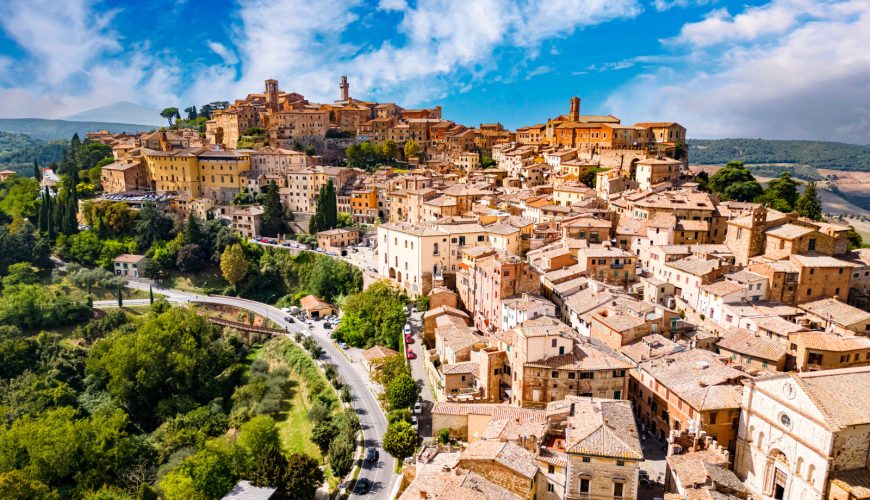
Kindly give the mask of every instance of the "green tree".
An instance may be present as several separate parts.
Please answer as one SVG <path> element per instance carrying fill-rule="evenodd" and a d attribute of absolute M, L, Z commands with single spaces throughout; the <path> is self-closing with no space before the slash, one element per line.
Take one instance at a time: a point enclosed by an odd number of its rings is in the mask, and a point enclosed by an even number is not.
<path fill-rule="evenodd" d="M 383 438 L 383 444 L 384 450 L 394 457 L 400 460 L 412 455 L 414 453 L 419 438 L 415 429 L 407 422 L 401 420 L 389 424 Z"/>
<path fill-rule="evenodd" d="M 860 233 L 855 230 L 853 226 L 849 226 L 849 229 L 847 233 L 848 244 L 849 250 L 854 250 L 863 247 L 863 239 Z"/>
<path fill-rule="evenodd" d="M 223 277 L 232 285 L 236 287 L 243 282 L 249 271 L 250 266 L 246 257 L 244 251 L 239 243 L 235 243 L 226 248 L 221 256 L 220 265 Z"/>
<path fill-rule="evenodd" d="M 194 312 L 176 308 L 171 308 L 165 312 L 150 315 L 132 332 L 117 332 L 95 343 L 88 355 L 86 371 L 94 388 L 107 391 L 121 402 L 143 426 L 153 429 L 165 418 L 187 410 L 197 403 L 202 404 L 215 398 L 228 396 L 239 373 L 236 348 L 223 338 L 205 319 Z"/>
<path fill-rule="evenodd" d="M 334 186 L 331 178 L 320 190 L 316 204 L 316 211 L 309 224 L 309 233 L 313 234 L 317 232 L 332 229 L 336 227 L 338 223 L 337 200 Z"/>
<path fill-rule="evenodd" d="M 185 113 L 187 113 L 187 120 L 195 120 L 197 117 L 197 110 L 196 106 L 191 106 L 189 107 L 184 109 Z"/>
<path fill-rule="evenodd" d="M 58 494 L 52 490 L 46 485 L 40 481 L 29 479 L 24 472 L 17 470 L 14 470 L 0 474 L 0 498 L 11 500 L 54 500 L 59 499 Z"/>
<path fill-rule="evenodd" d="M 596 185 L 596 177 L 598 172 L 605 171 L 609 169 L 596 167 L 589 170 L 582 175 L 579 180 L 585 185 L 590 188 L 595 189 Z"/>
<path fill-rule="evenodd" d="M 31 218 L 37 214 L 37 201 L 39 194 L 39 184 L 35 179 L 27 177 L 15 176 L 0 183 L 0 210 L 12 218 L 16 224 L 26 218 Z"/>
<path fill-rule="evenodd" d="M 205 448 L 183 460 L 181 464 L 166 475 L 160 482 L 160 488 L 166 500 L 205 500 L 222 498 L 236 484 L 244 471 L 244 464 L 247 458 L 243 449 L 228 440 L 219 438 L 209 441 Z"/>
<path fill-rule="evenodd" d="M 324 477 L 317 460 L 307 455 L 300 453 L 292 453 L 287 460 L 287 465 L 286 474 L 284 478 L 284 490 L 285 494 L 298 498 L 315 498 L 315 492 L 323 483 Z"/>
<path fill-rule="evenodd" d="M 404 150 L 404 154 L 406 159 L 414 157 L 418 157 L 421 151 L 419 145 L 413 139 L 409 139 L 411 140 L 406 141 L 403 148 Z"/>
<path fill-rule="evenodd" d="M 239 444 L 247 451 L 250 456 L 256 456 L 261 454 L 270 446 L 280 448 L 280 441 L 278 431 L 274 421 L 270 416 L 265 415 L 261 415 L 253 418 L 240 427 Z"/>
<path fill-rule="evenodd" d="M 362 292 L 348 296 L 342 307 L 345 313 L 341 325 L 335 332 L 336 338 L 356 347 L 370 347 L 374 345 L 383 345 L 396 349 L 400 348 L 401 332 L 405 323 L 404 306 L 407 298 L 405 294 L 386 280 L 381 280 L 371 285 Z"/>
<path fill-rule="evenodd" d="M 193 273 L 198 272 L 205 268 L 208 263 L 207 255 L 199 245 L 194 243 L 190 243 L 181 247 L 178 252 L 175 263 L 179 270 L 186 273 Z"/>
<path fill-rule="evenodd" d="M 284 484 L 288 473 L 288 461 L 281 452 L 278 446 L 274 444 L 270 444 L 257 454 L 252 456 L 252 465 L 248 477 L 252 485 L 260 487 L 272 487 L 277 488 L 282 491 L 288 491 Z"/>
<path fill-rule="evenodd" d="M 266 186 L 264 193 L 262 224 L 262 234 L 268 236 L 276 236 L 283 230 L 283 208 L 279 196 L 277 184 L 273 181 Z"/>
<path fill-rule="evenodd" d="M 167 119 L 168 123 L 171 128 L 172 125 L 172 120 L 175 118 L 180 118 L 179 110 L 175 107 L 167 107 L 160 112 L 160 116 Z"/>
<path fill-rule="evenodd" d="M 779 178 L 769 182 L 768 186 L 760 197 L 755 201 L 767 203 L 773 209 L 784 212 L 791 212 L 798 198 L 798 194 L 797 183 L 793 180 L 788 172 L 783 172 Z"/>
<path fill-rule="evenodd" d="M 711 191 L 717 194 L 724 200 L 733 200 L 750 202 L 762 194 L 763 189 L 744 165 L 742 161 L 733 161 L 728 163 L 725 167 L 716 172 L 710 179 L 708 185 Z"/>
<path fill-rule="evenodd" d="M 319 421 L 313 426 L 311 439 L 319 448 L 322 454 L 326 454 L 333 439 L 338 435 L 339 431 L 337 427 L 331 418 L 327 418 Z"/>
<path fill-rule="evenodd" d="M 162 240 L 166 240 L 170 238 L 174 224 L 173 219 L 161 211 L 155 204 L 148 202 L 140 209 L 135 229 L 140 248 L 145 249 L 149 248 L 155 241 Z"/>
<path fill-rule="evenodd" d="M 409 373 L 409 369 L 403 354 L 397 354 L 382 360 L 378 370 L 373 371 L 371 377 L 373 381 L 385 387 L 389 381 L 393 380 L 398 377 Z"/>
<path fill-rule="evenodd" d="M 38 282 L 38 277 L 32 265 L 28 262 L 20 262 L 9 266 L 8 273 L 2 280 L 4 288 L 19 284 L 32 284 Z"/>
<path fill-rule="evenodd" d="M 813 220 L 818 221 L 822 219 L 822 208 L 821 201 L 818 195 L 815 182 L 809 182 L 795 204 L 795 210 L 800 216 L 809 218 Z"/>
<path fill-rule="evenodd" d="M 33 176 L 35 180 L 40 181 L 42 180 L 42 170 L 39 166 L 38 162 L 35 158 L 33 161 L 33 166 L 34 168 L 33 172 Z"/>
<path fill-rule="evenodd" d="M 405 372 L 394 379 L 390 380 L 386 388 L 386 399 L 391 410 L 412 407 L 417 400 L 419 393 L 419 388 L 411 376 Z"/>
<path fill-rule="evenodd" d="M 349 473 L 353 465 L 354 457 L 355 445 L 353 441 L 349 439 L 335 438 L 330 445 L 327 460 L 334 473 L 338 477 L 343 477 Z"/>

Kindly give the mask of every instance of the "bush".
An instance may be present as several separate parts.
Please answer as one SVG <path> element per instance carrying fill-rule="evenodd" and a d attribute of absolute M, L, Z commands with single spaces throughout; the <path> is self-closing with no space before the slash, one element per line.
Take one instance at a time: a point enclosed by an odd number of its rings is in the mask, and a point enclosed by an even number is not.
<path fill-rule="evenodd" d="M 449 443 L 450 439 L 450 429 L 446 428 L 439 431 L 438 436 L 438 441 L 443 445 L 445 445 Z"/>

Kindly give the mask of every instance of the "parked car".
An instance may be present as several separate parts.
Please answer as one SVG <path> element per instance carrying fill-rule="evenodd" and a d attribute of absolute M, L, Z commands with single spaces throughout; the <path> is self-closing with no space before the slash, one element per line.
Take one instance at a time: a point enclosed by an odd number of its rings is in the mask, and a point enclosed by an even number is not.
<path fill-rule="evenodd" d="M 405 342 L 408 344 L 413 344 L 414 342 L 413 337 L 409 334 L 405 334 Z"/>
<path fill-rule="evenodd" d="M 281 243 L 281 245 L 285 247 L 290 247 L 293 245 L 289 242 L 286 241 Z"/>
<path fill-rule="evenodd" d="M 370 486 L 369 480 L 366 478 L 359 478 L 354 489 L 354 493 L 358 495 L 363 495 L 368 493 Z"/>
<path fill-rule="evenodd" d="M 418 414 L 421 412 L 422 408 L 422 404 L 421 400 L 418 399 L 413 408 L 413 412 Z"/>
<path fill-rule="evenodd" d="M 406 323 L 404 326 L 403 331 L 406 336 L 411 334 L 411 329 L 410 325 Z"/>
<path fill-rule="evenodd" d="M 293 318 L 291 316 L 287 316 L 283 319 L 286 321 L 292 323 L 294 322 Z"/>
<path fill-rule="evenodd" d="M 333 328 L 332 324 L 328 322 L 325 322 L 323 326 L 324 329 L 328 330 Z"/>
<path fill-rule="evenodd" d="M 343 349 L 347 349 L 350 347 L 344 342 L 339 342 L 339 346 Z"/>
<path fill-rule="evenodd" d="M 416 354 L 410 349 L 408 349 L 406 353 L 408 359 L 416 359 Z"/>
<path fill-rule="evenodd" d="M 379 452 L 376 448 L 371 447 L 367 449 L 366 461 L 369 462 L 377 462 L 379 459 Z"/>
<path fill-rule="evenodd" d="M 416 415 L 412 415 L 411 418 L 411 424 L 414 429 L 417 429 L 418 427 L 418 420 Z"/>

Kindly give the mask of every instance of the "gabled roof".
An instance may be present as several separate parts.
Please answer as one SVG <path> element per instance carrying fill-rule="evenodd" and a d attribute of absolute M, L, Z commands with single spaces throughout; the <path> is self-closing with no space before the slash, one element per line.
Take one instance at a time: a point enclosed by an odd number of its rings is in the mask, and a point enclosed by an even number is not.
<path fill-rule="evenodd" d="M 566 434 L 566 450 L 568 454 L 590 455 L 622 459 L 643 460 L 643 454 L 630 402 L 625 400 L 609 400 L 589 398 L 570 397 L 565 399 L 573 403 L 573 414 L 567 419 Z"/>

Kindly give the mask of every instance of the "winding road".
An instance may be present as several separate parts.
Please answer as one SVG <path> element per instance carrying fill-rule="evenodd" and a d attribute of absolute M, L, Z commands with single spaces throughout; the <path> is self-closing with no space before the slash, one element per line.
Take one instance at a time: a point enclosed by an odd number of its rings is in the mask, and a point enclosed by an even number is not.
<path fill-rule="evenodd" d="M 359 418 L 363 433 L 365 448 L 374 447 L 378 449 L 380 457 L 376 465 L 364 461 L 358 478 L 368 478 L 372 486 L 366 497 L 377 499 L 390 499 L 398 476 L 394 472 L 394 459 L 382 448 L 382 438 L 387 428 L 387 420 L 365 378 L 352 364 L 339 347 L 335 345 L 329 337 L 327 331 L 321 328 L 320 323 L 315 323 L 316 327 L 308 330 L 324 349 L 322 359 L 335 365 L 344 383 L 349 386 L 353 399 L 351 403 Z M 221 296 L 211 296 L 155 287 L 154 291 L 163 295 L 168 301 L 176 303 L 207 303 L 228 305 L 244 309 L 266 317 L 292 334 L 305 330 L 299 322 L 289 323 L 283 319 L 285 315 L 278 309 L 267 304 L 240 298 Z M 146 291 L 150 288 L 148 283 L 129 281 L 127 287 Z M 125 305 L 147 304 L 149 299 L 132 299 L 123 301 Z M 117 305 L 117 301 L 98 301 L 93 304 L 97 307 Z M 352 493 L 351 498 L 363 498 Z"/>

